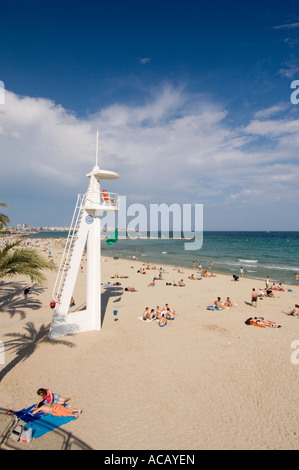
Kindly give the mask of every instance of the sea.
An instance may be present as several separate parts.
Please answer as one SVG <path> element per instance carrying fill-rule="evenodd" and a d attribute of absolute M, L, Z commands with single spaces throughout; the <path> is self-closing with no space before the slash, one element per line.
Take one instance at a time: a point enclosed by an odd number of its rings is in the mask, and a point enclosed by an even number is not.
<path fill-rule="evenodd" d="M 191 242 L 183 239 L 173 238 L 171 233 L 166 235 L 162 233 L 156 238 L 150 238 L 148 234 L 144 232 L 132 234 L 128 237 L 119 237 L 116 243 L 109 246 L 104 242 L 109 233 L 103 234 L 102 245 L 102 256 L 117 256 L 127 260 L 137 257 L 140 262 L 157 264 L 157 266 L 170 265 L 188 268 L 192 268 L 194 261 L 196 269 L 200 263 L 203 269 L 217 273 L 240 275 L 240 269 L 243 268 L 244 276 L 255 279 L 265 279 L 268 275 L 271 281 L 295 285 L 294 275 L 299 272 L 299 232 L 273 231 L 205 231 L 203 235 L 201 248 L 196 250 L 186 250 L 186 244 Z M 33 238 L 67 238 L 68 232 L 41 232 L 30 235 Z"/>

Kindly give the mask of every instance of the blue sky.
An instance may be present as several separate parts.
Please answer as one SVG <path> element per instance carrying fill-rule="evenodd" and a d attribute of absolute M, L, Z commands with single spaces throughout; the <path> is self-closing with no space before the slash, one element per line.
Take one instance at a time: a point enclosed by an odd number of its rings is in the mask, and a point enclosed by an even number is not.
<path fill-rule="evenodd" d="M 1 5 L 0 26 L 0 78 L 5 84 L 5 104 L 0 104 L 0 199 L 11 205 L 7 212 L 12 224 L 23 223 L 35 225 L 69 225 L 77 195 L 87 189 L 86 174 L 94 165 L 96 128 L 100 133 L 100 163 L 103 168 L 118 171 L 121 179 L 111 182 L 109 189 L 127 197 L 128 203 L 202 203 L 204 207 L 204 229 L 212 230 L 299 230 L 296 206 L 298 199 L 298 153 L 299 133 L 298 106 L 291 103 L 291 82 L 299 78 L 299 7 L 296 1 L 262 1 L 257 2 L 185 0 L 101 1 L 29 1 L 9 1 Z"/>

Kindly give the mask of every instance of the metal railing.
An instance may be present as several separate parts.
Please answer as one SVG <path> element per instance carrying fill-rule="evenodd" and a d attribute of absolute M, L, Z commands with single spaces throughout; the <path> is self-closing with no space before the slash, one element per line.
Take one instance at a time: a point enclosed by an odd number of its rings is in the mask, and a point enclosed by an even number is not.
<path fill-rule="evenodd" d="M 86 195 L 79 194 L 77 200 L 73 216 L 65 246 L 61 260 L 59 268 L 53 290 L 53 298 L 58 304 L 59 302 L 69 265 L 74 245 L 75 244 L 77 231 L 80 224 L 84 208 Z"/>

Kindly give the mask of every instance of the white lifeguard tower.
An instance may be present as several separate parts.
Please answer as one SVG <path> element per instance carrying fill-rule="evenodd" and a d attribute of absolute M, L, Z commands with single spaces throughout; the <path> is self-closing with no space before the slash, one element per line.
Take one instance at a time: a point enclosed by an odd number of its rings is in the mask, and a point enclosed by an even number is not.
<path fill-rule="evenodd" d="M 53 298 L 56 303 L 52 322 L 48 338 L 52 339 L 69 334 L 101 329 L 101 223 L 100 216 L 107 211 L 119 211 L 119 198 L 117 194 L 107 192 L 100 189 L 100 180 L 115 179 L 119 177 L 117 173 L 100 169 L 98 165 L 98 132 L 97 130 L 96 151 L 96 163 L 91 172 L 85 175 L 90 179 L 87 194 L 79 194 L 57 276 L 53 291 Z M 86 309 L 69 313 L 70 303 L 73 294 L 76 281 L 86 243 L 87 243 L 86 303 Z"/>

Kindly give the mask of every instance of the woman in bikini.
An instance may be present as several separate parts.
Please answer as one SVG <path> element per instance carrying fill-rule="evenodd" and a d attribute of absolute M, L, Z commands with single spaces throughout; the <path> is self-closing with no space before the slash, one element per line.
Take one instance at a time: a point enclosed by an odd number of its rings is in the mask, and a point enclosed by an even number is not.
<path fill-rule="evenodd" d="M 42 403 L 47 405 L 58 404 L 63 404 L 72 399 L 72 397 L 68 397 L 64 398 L 55 393 L 54 393 L 49 389 L 42 388 L 38 389 L 37 394 L 41 397 L 38 403 L 38 404 Z"/>

